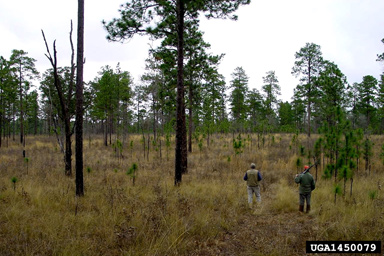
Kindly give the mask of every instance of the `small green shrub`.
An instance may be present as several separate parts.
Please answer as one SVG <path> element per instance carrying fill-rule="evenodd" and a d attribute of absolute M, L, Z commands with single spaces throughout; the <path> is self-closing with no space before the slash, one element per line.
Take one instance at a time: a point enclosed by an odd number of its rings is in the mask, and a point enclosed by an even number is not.
<path fill-rule="evenodd" d="M 16 182 L 17 184 L 18 178 L 17 177 L 13 177 L 12 176 L 11 181 L 13 184 L 14 192 L 16 188 Z"/>
<path fill-rule="evenodd" d="M 374 191 L 370 191 L 369 190 L 368 195 L 371 200 L 377 199 L 378 193 L 376 190 L 372 190 Z"/>

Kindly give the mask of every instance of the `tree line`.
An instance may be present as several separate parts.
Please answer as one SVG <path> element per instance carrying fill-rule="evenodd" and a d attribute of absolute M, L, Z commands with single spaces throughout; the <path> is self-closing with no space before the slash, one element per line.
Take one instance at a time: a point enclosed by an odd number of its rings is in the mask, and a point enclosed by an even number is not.
<path fill-rule="evenodd" d="M 215 55 L 209 52 L 210 44 L 203 40 L 203 32 L 199 28 L 199 13 L 203 13 L 209 18 L 223 18 L 238 19 L 232 12 L 251 1 L 145 1 L 135 0 L 121 6 L 120 17 L 103 23 L 110 41 L 123 41 L 136 35 L 147 34 L 153 38 L 162 40 L 160 46 L 149 51 L 145 71 L 139 82 L 134 82 L 129 71 L 123 71 L 118 63 L 115 68 L 104 65 L 95 78 L 84 85 L 83 123 L 85 134 L 103 134 L 105 146 L 118 142 L 126 146 L 128 133 L 139 133 L 158 144 L 158 137 L 168 136 L 176 132 L 176 171 L 187 172 L 186 151 L 192 151 L 192 139 L 200 134 L 205 134 L 209 144 L 209 136 L 214 133 L 242 133 L 255 132 L 261 134 L 273 132 L 307 133 L 308 137 L 313 133 L 325 133 L 341 124 L 348 123 L 342 127 L 361 128 L 365 134 L 382 134 L 384 127 L 384 73 L 378 79 L 371 75 L 364 76 L 360 83 L 349 84 L 346 77 L 334 62 L 323 59 L 320 45 L 308 43 L 296 52 L 291 74 L 300 79 L 291 101 L 282 102 L 278 98 L 281 92 L 278 76 L 274 70 L 266 72 L 260 89 L 250 89 L 246 72 L 242 67 L 238 67 L 232 72 L 230 83 L 226 84 L 224 76 L 217 70 L 225 54 Z M 74 83 L 77 79 L 72 61 L 70 66 L 57 66 L 55 44 L 53 57 L 49 52 L 49 48 L 45 40 L 52 68 L 40 73 L 35 68 L 35 60 L 22 50 L 13 50 L 9 59 L 0 58 L 0 146 L 19 135 L 21 143 L 25 143 L 25 134 L 55 134 L 62 152 L 70 154 L 70 136 L 74 133 L 76 105 Z M 383 61 L 383 54 L 378 54 L 378 61 Z"/>
<path fill-rule="evenodd" d="M 185 81 L 187 93 L 185 99 L 188 116 L 187 122 L 190 141 L 194 132 L 210 134 L 217 132 L 257 132 L 261 129 L 266 132 L 294 132 L 318 133 L 324 122 L 332 123 L 336 114 L 335 108 L 339 106 L 355 129 L 360 128 L 371 134 L 382 134 L 384 129 L 384 73 L 379 80 L 370 75 L 364 76 L 360 83 L 348 84 L 347 79 L 335 63 L 322 59 L 320 46 L 308 43 L 296 53 L 296 61 L 292 69 L 292 74 L 300 77 L 300 84 L 296 87 L 291 101 L 282 102 L 277 97 L 282 93 L 275 71 L 268 71 L 263 78 L 261 90 L 249 88 L 248 77 L 243 67 L 238 67 L 233 71 L 229 86 L 218 71 L 218 67 L 224 55 L 208 55 L 209 44 L 203 41 L 201 31 L 200 37 L 194 36 L 196 48 L 186 52 Z M 122 138 L 129 133 L 152 133 L 155 140 L 159 133 L 173 133 L 175 124 L 176 96 L 175 55 L 159 46 L 159 49 L 151 50 L 146 61 L 146 69 L 139 82 L 135 83 L 128 71 L 123 71 L 118 63 L 115 67 L 103 66 L 96 77 L 86 84 L 85 98 L 86 104 L 84 125 L 87 132 L 104 134 L 104 144 L 112 144 L 113 133 Z M 55 86 L 54 69 L 49 69 L 40 75 L 34 66 L 35 60 L 22 50 L 13 50 L 10 59 L 0 58 L 0 94 L 1 108 L 0 112 L 1 146 L 6 138 L 16 140 L 16 134 L 22 144 L 26 134 L 46 134 L 56 132 L 64 136 L 64 122 L 69 119 L 72 130 L 75 111 L 75 103 L 73 83 L 75 78 L 71 67 L 57 67 L 57 74 L 62 85 L 61 92 L 67 101 L 67 106 L 60 104 L 59 92 Z M 68 117 L 64 117 L 63 107 L 68 108 Z"/>

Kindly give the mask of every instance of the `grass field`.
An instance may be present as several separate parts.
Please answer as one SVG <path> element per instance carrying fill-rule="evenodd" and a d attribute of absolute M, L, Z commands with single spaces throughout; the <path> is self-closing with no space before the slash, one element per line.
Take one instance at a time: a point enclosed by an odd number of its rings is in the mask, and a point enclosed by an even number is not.
<path fill-rule="evenodd" d="M 350 193 L 350 179 L 346 184 L 346 194 L 334 196 L 335 180 L 321 180 L 321 166 L 318 171 L 317 187 L 312 196 L 312 211 L 308 214 L 298 214 L 298 186 L 292 181 L 296 172 L 297 150 L 291 146 L 292 135 L 275 133 L 273 141 L 271 136 L 266 136 L 265 145 L 258 148 L 257 135 L 252 135 L 247 141 L 242 153 L 235 155 L 232 143 L 232 135 L 213 135 L 209 147 L 204 143 L 201 149 L 194 143 L 194 153 L 189 154 L 188 161 L 189 173 L 184 175 L 181 187 L 174 187 L 174 144 L 167 150 L 163 140 L 160 158 L 160 147 L 151 145 L 149 155 L 144 155 L 141 137 L 131 135 L 128 140 L 133 142 L 132 151 L 127 142 L 120 158 L 111 146 L 105 147 L 100 136 L 84 141 L 84 173 L 85 197 L 76 198 L 74 177 L 69 178 L 64 175 L 63 155 L 60 151 L 54 137 L 43 136 L 27 137 L 26 160 L 22 156 L 22 148 L 18 143 L 11 141 L 0 149 L 0 255 L 305 255 L 305 241 L 310 240 L 372 240 L 384 242 L 384 200 L 383 195 L 384 171 L 380 156 L 383 136 L 372 136 L 374 144 L 371 173 L 364 170 L 364 160 L 360 161 L 359 172 L 354 174 L 352 197 Z M 261 190 L 262 202 L 253 209 L 248 209 L 246 187 L 243 176 L 252 161 L 263 175 Z M 127 172 L 134 162 L 138 167 L 134 180 Z M 303 135 L 299 140 L 305 143 L 307 138 Z M 310 172 L 315 176 L 314 167 Z M 340 184 L 343 191 L 343 180 Z"/>

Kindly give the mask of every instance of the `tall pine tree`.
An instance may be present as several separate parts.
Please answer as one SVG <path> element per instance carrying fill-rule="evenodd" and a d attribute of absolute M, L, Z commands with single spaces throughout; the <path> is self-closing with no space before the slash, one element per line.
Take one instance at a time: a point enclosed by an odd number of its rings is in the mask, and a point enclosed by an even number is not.
<path fill-rule="evenodd" d="M 237 19 L 237 16 L 231 15 L 241 4 L 249 4 L 251 0 L 227 0 L 219 1 L 197 0 L 156 1 L 154 0 L 133 0 L 121 6 L 120 13 L 121 17 L 110 22 L 107 24 L 104 20 L 103 22 L 108 33 L 107 39 L 114 41 L 123 41 L 132 37 L 136 34 L 148 34 L 158 38 L 163 38 L 168 34 L 173 34 L 176 30 L 177 46 L 177 90 L 176 131 L 175 164 L 175 185 L 179 185 L 182 180 L 182 174 L 187 172 L 187 150 L 186 131 L 185 108 L 184 96 L 185 92 L 184 85 L 184 43 L 185 21 L 194 21 L 198 23 L 199 14 L 203 13 L 209 18 L 228 18 Z"/>
<path fill-rule="evenodd" d="M 319 73 L 323 64 L 323 60 L 322 56 L 321 47 L 313 43 L 306 43 L 306 45 L 300 49 L 300 51 L 295 53 L 295 58 L 296 60 L 292 69 L 292 74 L 300 78 L 301 84 L 297 86 L 297 92 L 300 97 L 305 101 L 307 108 L 307 134 L 309 138 L 311 134 L 311 123 L 312 105 L 317 93 L 317 88 L 313 81 L 314 79 Z"/>

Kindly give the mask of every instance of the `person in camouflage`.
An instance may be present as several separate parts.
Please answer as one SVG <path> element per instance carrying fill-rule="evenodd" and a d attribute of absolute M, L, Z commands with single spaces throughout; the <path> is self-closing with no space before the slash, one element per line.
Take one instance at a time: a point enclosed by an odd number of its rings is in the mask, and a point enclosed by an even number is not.
<path fill-rule="evenodd" d="M 313 177 L 309 172 L 309 171 L 305 171 L 310 168 L 308 166 L 304 166 L 304 172 L 301 174 L 296 174 L 295 178 L 295 182 L 299 184 L 300 184 L 299 191 L 299 211 L 302 212 L 304 211 L 304 205 L 306 200 L 307 207 L 306 211 L 307 213 L 310 211 L 311 207 L 311 193 L 315 188 L 315 181 Z"/>
<path fill-rule="evenodd" d="M 248 201 L 248 203 L 250 208 L 252 208 L 253 198 L 253 194 L 255 194 L 257 202 L 261 202 L 260 188 L 259 183 L 262 179 L 261 173 L 257 170 L 256 169 L 255 170 L 256 166 L 253 162 L 251 165 L 251 169 L 246 172 L 245 175 L 243 179 L 248 182 L 247 183 Z"/>

